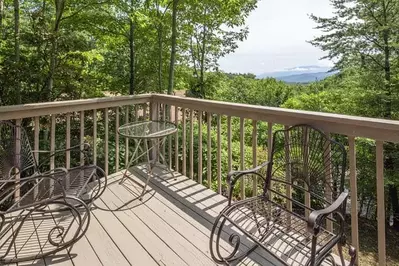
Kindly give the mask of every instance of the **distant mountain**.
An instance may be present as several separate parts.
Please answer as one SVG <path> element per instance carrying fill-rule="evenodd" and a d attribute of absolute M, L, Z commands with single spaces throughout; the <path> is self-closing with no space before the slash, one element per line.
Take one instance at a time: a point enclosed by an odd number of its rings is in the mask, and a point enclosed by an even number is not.
<path fill-rule="evenodd" d="M 278 80 L 283 81 L 289 83 L 308 83 L 325 79 L 326 78 L 337 73 L 338 72 L 321 72 L 317 73 L 308 73 L 293 75 L 275 78 Z"/>
<path fill-rule="evenodd" d="M 268 78 L 270 77 L 282 81 L 289 83 L 307 83 L 316 81 L 324 79 L 329 76 L 336 74 L 338 72 L 327 72 L 330 71 L 330 67 L 311 66 L 301 66 L 287 69 L 281 71 L 266 73 L 257 76 L 258 79 Z"/>

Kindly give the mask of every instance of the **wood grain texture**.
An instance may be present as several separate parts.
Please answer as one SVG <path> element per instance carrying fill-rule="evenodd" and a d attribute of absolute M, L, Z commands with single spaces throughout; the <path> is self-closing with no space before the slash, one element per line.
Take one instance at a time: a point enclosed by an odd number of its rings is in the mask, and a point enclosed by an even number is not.
<path fill-rule="evenodd" d="M 385 213 L 384 178 L 384 158 L 383 141 L 376 141 L 376 173 L 377 179 L 376 177 L 377 187 L 377 204 L 378 208 L 377 209 L 378 231 L 378 260 L 379 266 L 386 266 L 386 253 L 385 218 Z"/>

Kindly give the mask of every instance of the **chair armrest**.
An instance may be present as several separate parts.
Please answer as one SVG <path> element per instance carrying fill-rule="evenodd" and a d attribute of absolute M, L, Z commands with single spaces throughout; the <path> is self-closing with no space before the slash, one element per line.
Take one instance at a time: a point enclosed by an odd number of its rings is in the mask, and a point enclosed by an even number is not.
<path fill-rule="evenodd" d="M 83 144 L 76 145 L 71 147 L 67 149 L 56 150 L 52 151 L 46 150 L 32 150 L 33 153 L 49 153 L 53 152 L 53 154 L 61 152 L 64 152 L 74 150 L 78 148 L 84 147 L 83 148 L 87 147 L 90 148 L 90 144 L 86 143 L 81 143 Z"/>
<path fill-rule="evenodd" d="M 336 212 L 337 210 L 341 208 L 346 201 L 348 196 L 349 195 L 347 190 L 345 190 L 345 191 L 341 193 L 339 197 L 329 206 L 326 208 L 319 210 L 312 211 L 309 216 L 308 222 L 307 225 L 308 232 L 309 232 L 316 235 L 319 233 L 320 223 L 322 219 L 331 214 Z"/>
<path fill-rule="evenodd" d="M 38 175 L 17 179 L 13 178 L 8 180 L 0 180 L 0 186 L 2 190 L 0 194 L 0 203 L 3 203 L 14 196 L 17 191 L 25 190 L 22 188 L 27 184 L 28 188 L 25 193 L 20 195 L 20 200 L 19 200 L 8 207 L 6 213 L 10 211 L 15 211 L 21 209 L 32 207 L 38 204 L 41 204 L 46 201 L 52 199 L 55 195 L 51 194 L 41 198 L 51 190 L 48 187 L 44 194 L 37 195 L 39 198 L 30 198 L 34 200 L 21 206 L 20 205 L 21 200 L 31 197 L 32 193 L 34 193 L 35 188 L 44 180 L 48 180 L 52 181 L 54 185 L 58 184 L 59 193 L 57 197 L 66 197 L 67 195 L 65 188 L 62 183 L 62 178 L 57 178 L 55 175 L 57 171 L 43 175 Z"/>
<path fill-rule="evenodd" d="M 58 167 L 48 171 L 40 173 L 36 173 L 30 176 L 22 177 L 18 178 L 17 180 L 17 175 L 21 173 L 21 172 L 18 167 L 13 167 L 10 171 L 7 179 L 0 180 L 0 184 L 2 183 L 6 183 L 21 182 L 32 181 L 38 179 L 42 177 L 49 177 L 54 179 L 56 179 L 52 176 L 58 172 L 64 172 L 66 176 L 67 173 L 68 175 L 68 169 L 62 167 Z M 17 171 L 13 174 L 12 175 L 12 170 L 13 170 Z"/>
<path fill-rule="evenodd" d="M 233 189 L 236 183 L 241 177 L 246 175 L 253 174 L 257 175 L 263 179 L 265 179 L 266 178 L 257 172 L 263 168 L 268 166 L 270 162 L 268 160 L 260 165 L 254 168 L 246 170 L 235 171 L 231 171 L 227 176 L 227 182 L 229 186 L 229 205 L 231 204 L 232 196 Z"/>

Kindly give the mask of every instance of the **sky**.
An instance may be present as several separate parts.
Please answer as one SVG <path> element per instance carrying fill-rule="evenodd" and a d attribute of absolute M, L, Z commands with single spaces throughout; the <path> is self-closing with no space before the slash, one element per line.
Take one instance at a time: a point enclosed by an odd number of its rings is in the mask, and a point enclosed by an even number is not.
<path fill-rule="evenodd" d="M 317 65 L 322 66 L 330 66 L 333 64 L 326 60 L 319 60 L 324 54 L 321 50 L 306 42 L 321 34 L 319 30 L 314 29 L 316 25 L 308 16 L 313 13 L 317 16 L 325 16 L 330 17 L 333 10 L 328 0 L 259 0 L 257 8 L 250 15 L 247 20 L 247 25 L 249 29 L 249 33 L 248 37 L 244 42 L 240 42 L 238 48 L 234 54 L 230 54 L 220 60 L 220 69 L 227 72 L 260 74 L 270 72 L 278 71 L 299 66 Z"/>

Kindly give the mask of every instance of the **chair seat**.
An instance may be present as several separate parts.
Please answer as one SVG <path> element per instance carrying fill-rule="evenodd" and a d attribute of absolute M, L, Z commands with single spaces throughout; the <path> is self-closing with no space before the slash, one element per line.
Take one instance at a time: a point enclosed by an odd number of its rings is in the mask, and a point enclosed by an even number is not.
<path fill-rule="evenodd" d="M 296 216 L 264 196 L 250 198 L 233 204 L 222 213 L 222 216 L 226 217 L 230 223 L 234 223 L 233 230 L 240 231 L 248 236 L 255 242 L 260 243 L 262 247 L 284 264 L 294 266 L 305 265 L 309 262 L 311 255 L 312 237 L 307 231 L 307 221 L 302 217 Z M 327 230 L 323 226 L 318 237 L 316 255 L 324 249 L 326 244 L 336 243 L 338 238 L 334 233 Z"/>
<path fill-rule="evenodd" d="M 58 179 L 62 180 L 62 185 L 67 195 L 74 196 L 88 202 L 92 198 L 91 195 L 92 190 L 89 184 L 93 182 L 98 181 L 98 177 L 97 173 L 98 167 L 94 165 L 83 165 L 85 166 L 80 166 L 68 169 L 68 174 L 60 172 L 55 175 Z M 54 195 L 56 196 L 62 194 L 62 189 L 59 184 L 54 186 Z"/>

